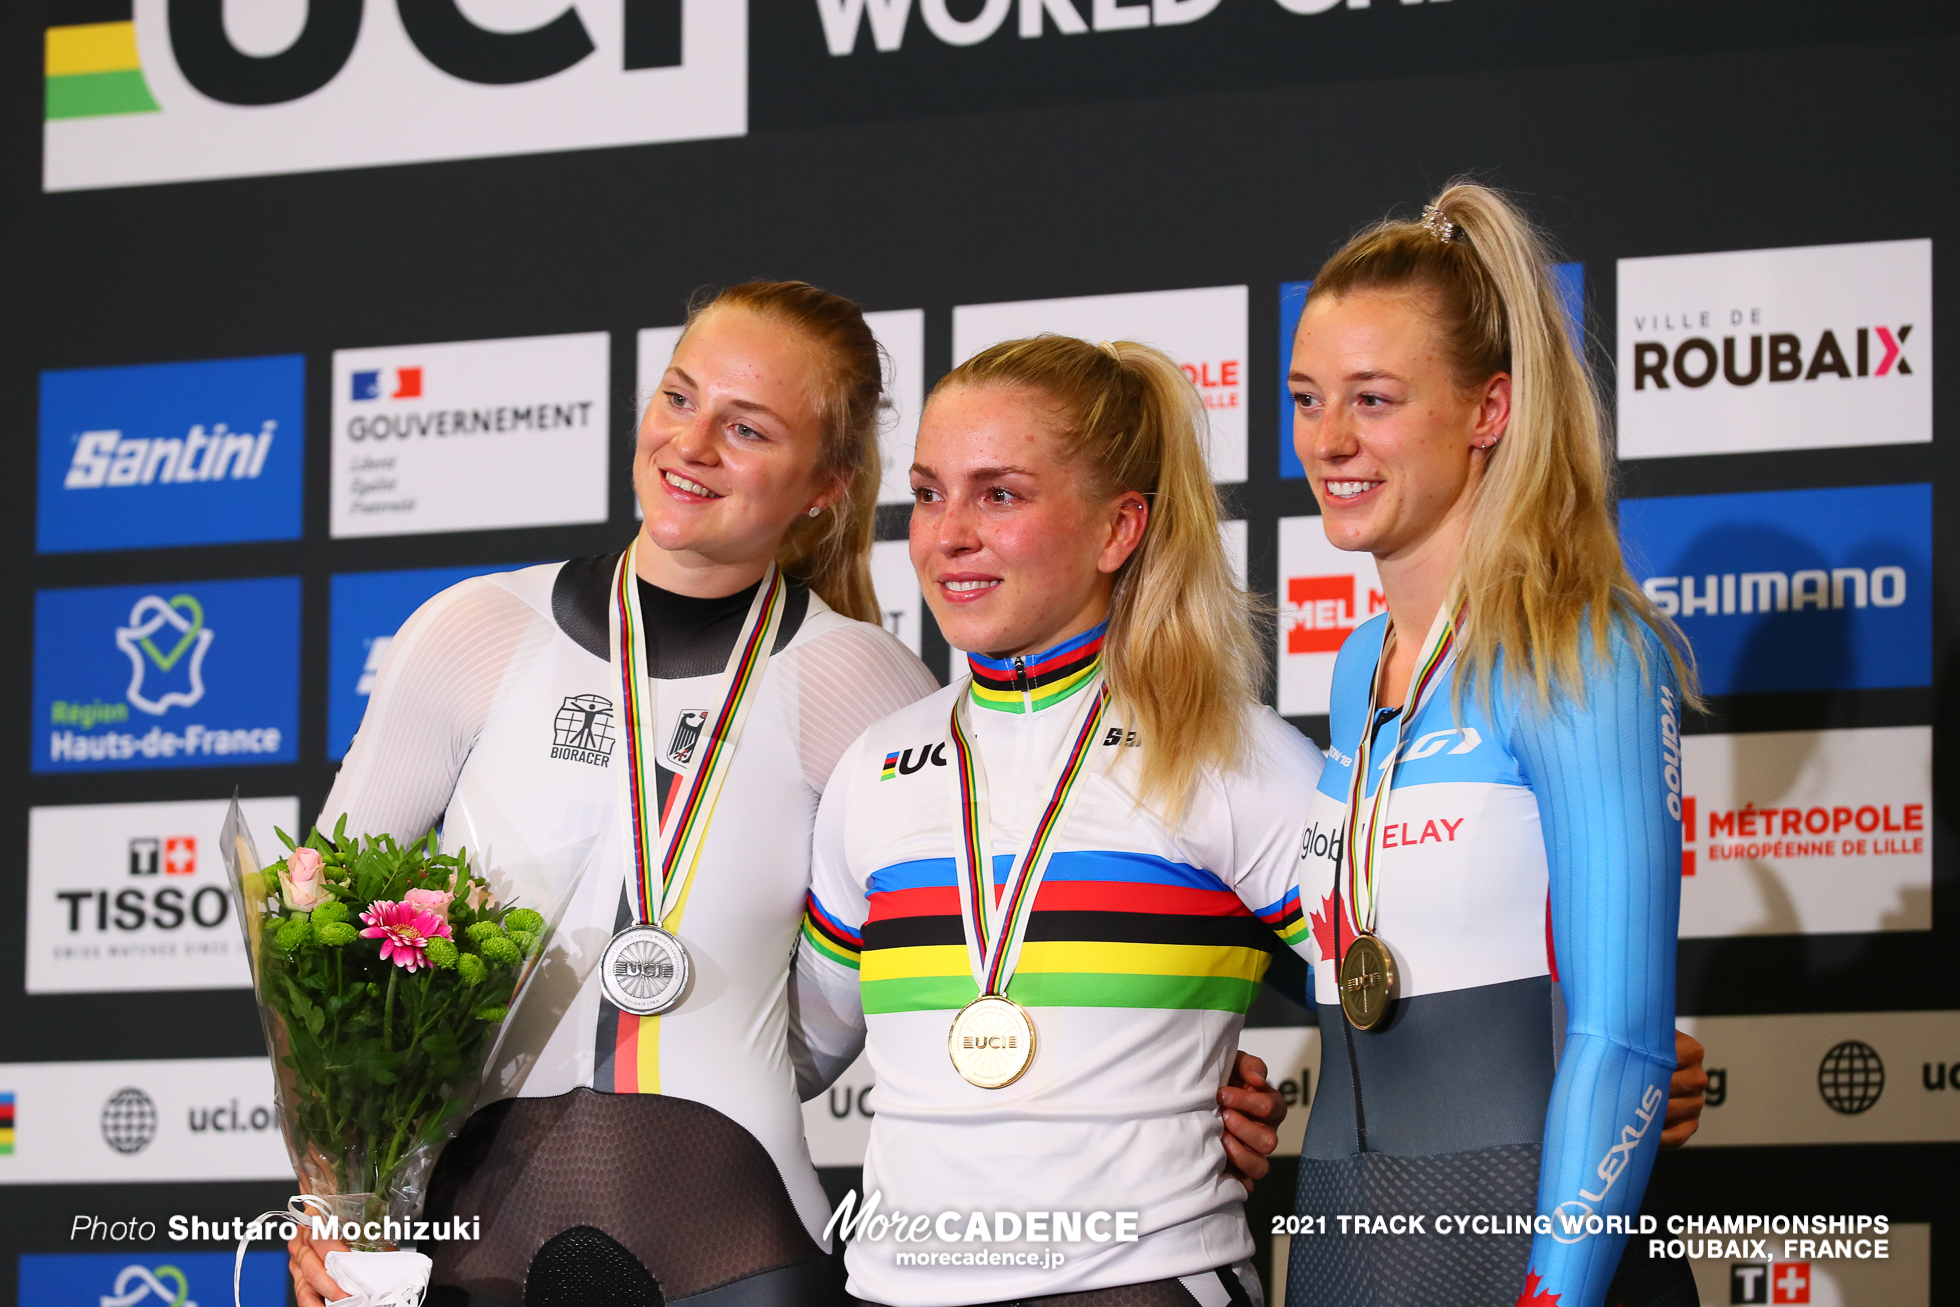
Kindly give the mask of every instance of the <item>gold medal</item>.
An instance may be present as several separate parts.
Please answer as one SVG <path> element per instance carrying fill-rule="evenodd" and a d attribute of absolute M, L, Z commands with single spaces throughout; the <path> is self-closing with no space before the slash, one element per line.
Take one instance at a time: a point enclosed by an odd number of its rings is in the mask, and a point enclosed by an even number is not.
<path fill-rule="evenodd" d="M 948 1051 L 955 1069 L 967 1082 L 984 1089 L 1000 1089 L 1015 1082 L 1029 1069 L 1036 1050 L 1036 1033 L 1030 1014 L 1020 1005 L 1002 997 L 990 995 L 980 997 L 960 1011 L 950 1027 Z"/>
<path fill-rule="evenodd" d="M 1383 941 L 1375 934 L 1361 934 L 1350 943 L 1340 963 L 1337 983 L 1342 1010 L 1349 1022 L 1358 1029 L 1369 1030 L 1381 1022 L 1389 1010 L 1395 995 L 1397 979 L 1392 954 Z"/>

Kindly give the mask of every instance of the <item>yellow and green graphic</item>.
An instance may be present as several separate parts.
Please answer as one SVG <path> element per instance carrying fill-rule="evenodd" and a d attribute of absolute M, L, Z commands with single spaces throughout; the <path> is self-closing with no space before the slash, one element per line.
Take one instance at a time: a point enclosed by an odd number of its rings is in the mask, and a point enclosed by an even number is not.
<path fill-rule="evenodd" d="M 46 31 L 46 120 L 158 111 L 160 107 L 152 95 L 142 72 L 133 21 L 50 26 Z"/>

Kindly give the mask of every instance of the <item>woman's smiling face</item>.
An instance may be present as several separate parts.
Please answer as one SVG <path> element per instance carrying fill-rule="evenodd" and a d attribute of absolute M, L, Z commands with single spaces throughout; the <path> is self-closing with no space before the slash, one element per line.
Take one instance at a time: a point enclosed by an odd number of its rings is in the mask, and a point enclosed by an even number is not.
<path fill-rule="evenodd" d="M 696 555 L 711 563 L 728 564 L 772 557 L 790 524 L 811 507 L 833 503 L 842 489 L 820 475 L 823 429 L 818 407 L 819 363 L 817 353 L 794 331 L 744 308 L 708 309 L 685 333 L 640 425 L 634 472 L 647 540 L 666 551 Z"/>
<path fill-rule="evenodd" d="M 934 395 L 922 417 L 911 479 L 915 497 L 910 529 L 910 550 L 923 592 L 947 640 L 956 648 L 1004 657 L 1038 651 L 1093 625 L 1106 613 L 1114 576 L 1140 540 L 1147 512 L 1143 496 L 1125 491 L 1100 504 L 1085 493 L 1083 471 L 1064 457 L 1064 436 L 1049 399 L 1036 390 L 1004 386 L 956 387 Z"/>
<path fill-rule="evenodd" d="M 1366 551 L 1386 560 L 1423 545 L 1449 517 L 1464 511 L 1481 476 L 1487 450 L 1508 424 L 1510 381 L 1504 374 L 1467 389 L 1452 375 L 1446 341 L 1426 297 L 1418 291 L 1363 291 L 1309 301 L 1296 333 L 1288 383 L 1294 399 L 1294 446 L 1310 477 L 1329 541 L 1341 549 Z"/>

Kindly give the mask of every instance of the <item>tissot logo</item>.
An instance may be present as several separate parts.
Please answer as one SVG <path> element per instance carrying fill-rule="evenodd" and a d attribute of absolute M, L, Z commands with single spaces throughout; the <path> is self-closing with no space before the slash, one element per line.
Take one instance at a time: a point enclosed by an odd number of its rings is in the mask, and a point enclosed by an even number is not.
<path fill-rule="evenodd" d="M 550 753 L 551 758 L 609 767 L 615 737 L 613 703 L 609 698 L 595 693 L 566 696 L 553 718 L 553 743 Z"/>
<path fill-rule="evenodd" d="M 137 2 L 121 9 L 126 21 L 51 27 L 48 32 L 44 187 L 55 190 L 581 148 L 743 134 L 747 118 L 747 5 L 741 0 L 582 0 L 522 5 L 494 29 L 475 21 L 484 8 L 451 0 L 314 0 L 300 5 Z"/>
<path fill-rule="evenodd" d="M 1931 241 L 1905 241 L 1628 259 L 1619 262 L 1619 426 L 1621 455 L 1627 458 L 1931 441 Z"/>
<path fill-rule="evenodd" d="M 44 993 L 239 988 L 250 983 L 223 865 L 213 854 L 227 806 L 222 800 L 38 807 L 30 810 L 28 847 L 27 992 Z M 295 799 L 242 799 L 247 821 L 261 845 L 299 816 Z"/>

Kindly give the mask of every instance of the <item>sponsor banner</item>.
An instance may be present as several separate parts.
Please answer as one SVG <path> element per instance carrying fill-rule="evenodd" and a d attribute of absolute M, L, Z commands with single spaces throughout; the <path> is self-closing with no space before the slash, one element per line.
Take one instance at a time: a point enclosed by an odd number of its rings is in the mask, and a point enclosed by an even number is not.
<path fill-rule="evenodd" d="M 1679 1018 L 1680 1027 L 1704 1045 L 1711 1084 L 1708 1106 L 1692 1146 L 1882 1143 L 1960 1140 L 1960 1015 L 1944 1011 Z"/>
<path fill-rule="evenodd" d="M 1306 476 L 1305 468 L 1294 447 L 1293 398 L 1288 378 L 1295 334 L 1312 281 L 1282 282 L 1279 289 L 1279 469 L 1281 478 L 1300 479 Z M 1579 262 L 1553 264 L 1553 277 L 1575 346 L 1581 346 L 1584 339 L 1584 264 Z"/>
<path fill-rule="evenodd" d="M 1328 714 L 1334 666 L 1340 647 L 1354 628 L 1387 608 L 1373 557 L 1365 552 L 1340 550 L 1327 541 L 1320 516 L 1282 518 L 1279 523 L 1278 711 L 1285 716 L 1311 716 Z"/>
<path fill-rule="evenodd" d="M 290 356 L 54 371 L 41 373 L 37 549 L 45 553 L 300 538 L 302 527 L 304 356 Z"/>
<path fill-rule="evenodd" d="M 1624 259 L 1618 261 L 1618 439 L 1624 459 L 1932 441 L 1932 241 L 1896 241 Z"/>
<path fill-rule="evenodd" d="M 1683 853 L 1680 934 L 1684 937 L 1931 930 L 1932 922 L 1932 728 L 1916 726 L 1683 737 Z"/>
<path fill-rule="evenodd" d="M 43 186 L 48 191 L 294 172 L 742 135 L 747 125 L 747 5 L 739 0 L 599 0 L 521 5 L 489 27 L 477 21 L 483 8 L 408 3 L 197 5 L 138 0 L 121 8 L 123 20 L 48 27 Z"/>
<path fill-rule="evenodd" d="M 916 655 L 921 652 L 924 603 L 909 553 L 909 540 L 879 541 L 873 545 L 870 565 L 874 587 L 884 626 Z"/>
<path fill-rule="evenodd" d="M 1050 332 L 1071 335 L 1093 342 L 1128 339 L 1155 346 L 1179 362 L 1204 401 L 1210 424 L 1209 463 L 1215 482 L 1242 483 L 1247 476 L 1247 288 L 1243 285 L 957 306 L 953 318 L 953 349 L 955 366 L 994 343 Z"/>
<path fill-rule="evenodd" d="M 295 1180 L 276 1117 L 271 1066 L 263 1056 L 248 1058 L 0 1064 L 0 1091 L 12 1091 L 16 1103 L 14 1154 L 0 1157 L 0 1184 L 41 1184 Z"/>
<path fill-rule="evenodd" d="M 336 761 L 344 758 L 360 725 L 376 678 L 396 631 L 426 600 L 469 577 L 513 570 L 511 565 L 496 565 L 334 575 L 331 579 L 327 757 Z"/>
<path fill-rule="evenodd" d="M 882 474 L 879 504 L 911 502 L 909 474 L 924 397 L 924 310 L 908 309 L 865 313 L 865 320 L 891 361 L 886 378 L 886 394 L 893 407 L 882 425 L 880 443 Z M 683 328 L 677 327 L 641 329 L 637 339 L 637 410 L 642 416 L 667 367 Z"/>
<path fill-rule="evenodd" d="M 300 581 L 291 577 L 38 591 L 35 598 L 33 771 L 58 772 L 285 763 L 297 760 Z"/>
<path fill-rule="evenodd" d="M 250 964 L 233 910 L 218 838 L 230 801 L 201 801 L 36 807 L 29 812 L 26 990 L 27 994 L 249 988 Z M 258 849 L 277 850 L 275 827 L 297 834 L 300 814 L 297 797 L 242 799 L 240 803 Z"/>
<path fill-rule="evenodd" d="M 331 533 L 335 538 L 604 522 L 608 515 L 608 335 L 593 333 L 335 351 L 334 357 Z"/>
<path fill-rule="evenodd" d="M 1704 692 L 1715 695 L 1927 685 L 1931 679 L 1931 488 L 1929 484 L 1631 499 L 1620 503 L 1621 539 L 1632 574 L 1662 611 L 1674 617 L 1694 645 Z"/>
<path fill-rule="evenodd" d="M 21 1253 L 17 1302 L 40 1307 L 191 1307 L 198 1303 L 216 1307 L 232 1294 L 234 1254 L 229 1252 L 194 1252 L 162 1248 L 96 1253 Z M 247 1251 L 240 1276 L 238 1301 L 246 1307 L 284 1307 L 289 1280 L 284 1252 Z M 157 1239 L 144 1241 L 160 1244 L 168 1237 L 167 1227 L 157 1227 Z M 257 1213 L 238 1213 L 241 1219 Z"/>
<path fill-rule="evenodd" d="M 1737 1261 L 1733 1257 L 1688 1259 L 1702 1304 L 1810 1304 L 1814 1307 L 1861 1307 L 1865 1304 L 1884 1304 L 1888 1307 L 1923 1307 L 1930 1302 L 1931 1227 L 1927 1224 L 1905 1224 L 1888 1221 L 1885 1235 L 1876 1237 L 1869 1229 L 1860 1235 L 1830 1239 L 1835 1253 L 1840 1238 L 1855 1246 L 1862 1240 L 1869 1255 L 1827 1259 L 1812 1256 L 1797 1260 L 1778 1260 L 1783 1253 L 1810 1253 L 1802 1241 L 1821 1242 L 1815 1235 L 1756 1235 L 1768 1257 Z M 1756 1253 L 1747 1236 L 1739 1241 L 1739 1250 Z M 1883 1238 L 1885 1255 L 1877 1257 L 1874 1243 Z"/>

